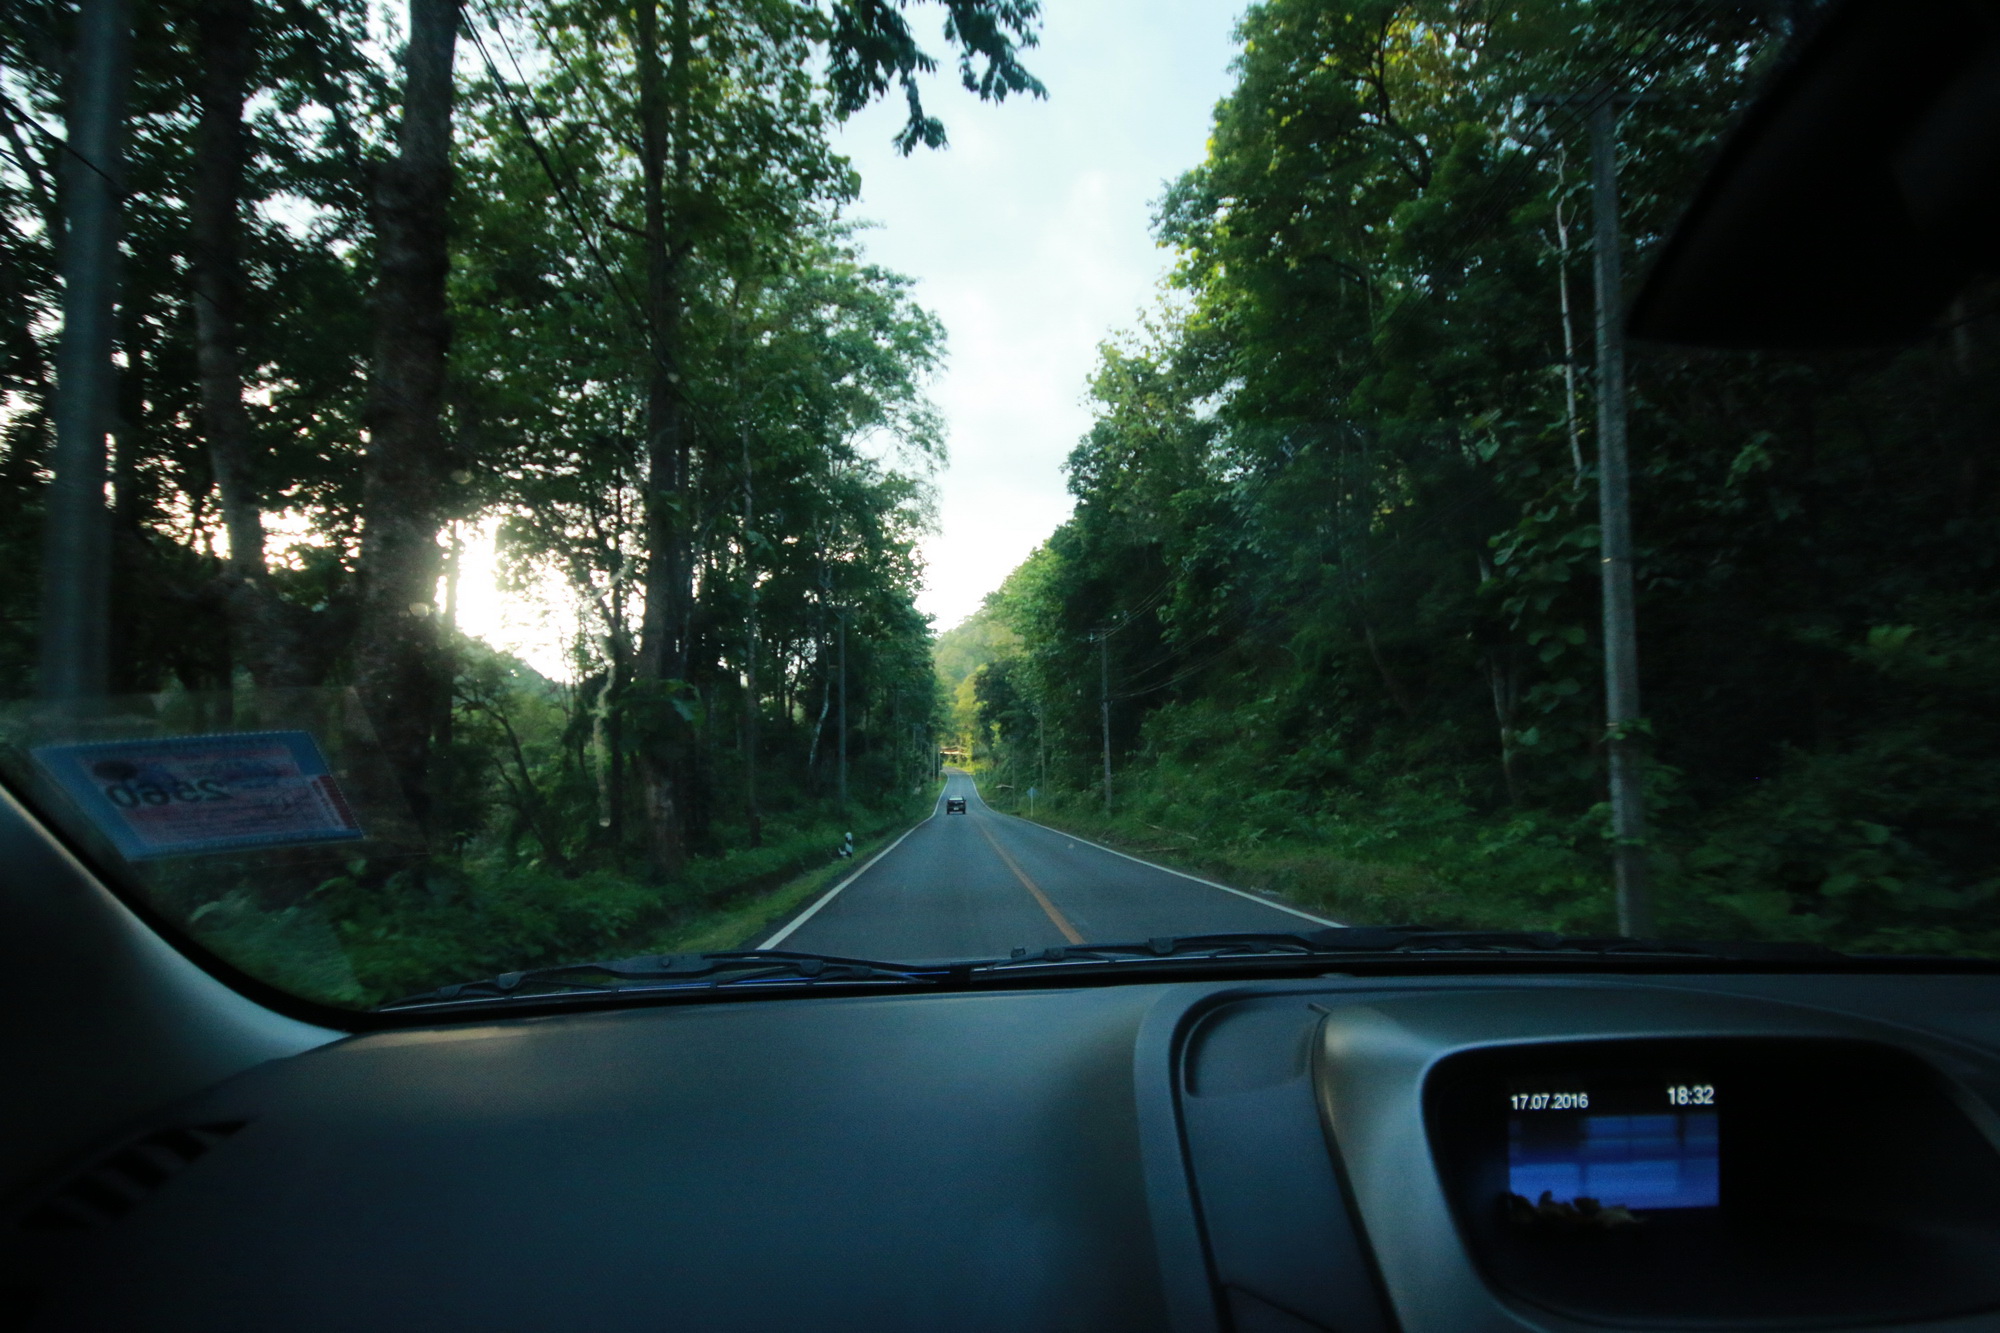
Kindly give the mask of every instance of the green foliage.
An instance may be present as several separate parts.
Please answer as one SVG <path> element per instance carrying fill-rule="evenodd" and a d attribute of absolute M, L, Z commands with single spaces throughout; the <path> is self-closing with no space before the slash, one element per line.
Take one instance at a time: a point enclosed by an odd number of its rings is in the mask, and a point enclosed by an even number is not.
<path fill-rule="evenodd" d="M 1710 151 L 1789 40 L 1787 27 L 1753 11 L 1564 1 L 1515 10 L 1437 0 L 1263 0 L 1243 16 L 1236 86 L 1217 108 L 1207 160 L 1167 190 L 1156 227 L 1178 256 L 1176 296 L 1131 337 L 1104 347 L 1093 387 L 1097 419 L 1068 464 L 1077 509 L 994 604 L 1020 645 L 979 669 L 972 700 L 995 774 L 1034 765 L 1059 817 L 1317 904 L 1345 919 L 1608 929 L 1597 540 L 1588 363 L 1573 401 L 1564 378 L 1563 286 L 1577 343 L 1589 345 L 1587 148 L 1578 111 L 1535 99 L 1608 84 L 1657 94 L 1623 116 L 1619 183 L 1637 271 L 1697 182 Z M 1994 950 L 2000 739 L 1991 724 L 2000 499 L 1983 458 L 2000 347 L 1982 324 L 1911 350 L 1808 358 L 1634 349 L 1631 369 L 1642 676 L 1657 895 L 1668 931 L 1810 939 L 1863 950 Z M 1099 767 L 1100 674 L 1108 677 L 1116 776 L 1107 816 Z"/>
<path fill-rule="evenodd" d="M 1684 852 L 1685 874 L 1706 898 L 1768 935 L 1889 952 L 1971 950 L 2000 954 L 2000 878 L 1992 873 L 2000 782 L 1991 759 L 2000 742 L 2000 637 L 1988 606 L 1951 596 L 1924 608 L 1929 629 L 1910 624 L 1876 626 L 1843 653 L 1871 692 L 1842 747 L 1788 751 L 1746 794 L 1711 814 Z"/>
<path fill-rule="evenodd" d="M 1148 718 L 1145 758 L 1120 770 L 1115 812 L 1107 817 L 1094 790 L 1044 789 L 1037 803 L 1037 817 L 1242 886 L 1274 892 L 1334 919 L 1357 922 L 1428 922 L 1475 926 L 1597 931 L 1611 927 L 1611 902 L 1583 820 L 1524 810 L 1492 810 L 1447 775 L 1371 774 L 1351 789 L 1329 793 L 1299 778 L 1298 767 L 1313 760 L 1270 743 L 1267 714 L 1192 701 L 1165 705 Z M 995 802 L 1026 812 L 1018 791 Z"/>
<path fill-rule="evenodd" d="M 944 432 L 926 393 L 945 356 L 943 328 L 902 277 L 868 262 L 844 213 L 859 185 L 831 138 L 839 121 L 895 86 L 909 101 L 904 146 L 945 141 L 918 92 L 935 63 L 899 6 L 825 7 L 811 0 L 673 6 L 663 88 L 671 163 L 645 144 L 638 11 L 593 0 L 499 0 L 459 11 L 443 417 L 407 487 L 362 492 L 372 411 L 380 408 L 377 193 L 404 108 L 395 79 L 396 16 L 356 0 L 300 5 L 248 0 L 254 56 L 243 80 L 242 175 L 203 167 L 203 115 L 232 119 L 198 6 L 137 7 L 113 472 L 112 677 L 150 727 L 179 728 L 144 700 L 202 697 L 207 729 L 283 714 L 275 690 L 313 690 L 319 731 L 361 673 L 357 629 L 366 532 L 443 548 L 444 596 L 409 612 L 442 628 L 374 733 L 407 732 L 396 781 L 344 769 L 376 842 L 359 868 L 329 879 L 323 857 L 237 858 L 129 871 L 168 912 L 248 970 L 338 1004 L 519 966 L 599 956 L 822 863 L 843 832 L 899 816 L 927 781 L 942 710 L 916 595 Z M 61 92 L 74 6 L 26 0 L 0 8 L 0 540 L 0 694 L 30 693 L 59 295 Z M 552 680 L 453 625 L 461 544 L 477 529 L 497 531 L 509 591 L 536 596 L 571 637 L 568 670 Z M 1035 0 L 946 0 L 935 9 L 963 82 L 987 101 L 1043 93 L 1020 59 L 1039 23 Z M 225 550 L 219 471 L 228 408 L 248 421 L 243 508 L 266 533 L 264 568 Z M 243 306 L 220 339 L 239 363 L 234 387 L 196 347 L 196 260 L 229 272 Z M 666 347 L 688 448 L 667 478 L 646 435 Z M 692 591 L 682 625 L 644 624 L 641 590 L 664 563 Z M 692 860 L 664 880 L 653 850 L 663 823 Z M 241 245 L 200 242 L 199 217 L 234 217 Z M 673 338 L 654 326 L 654 278 L 672 283 Z M 664 816 L 646 797 L 655 770 L 669 771 L 679 799 Z M 665 168 L 664 218 L 648 211 L 647 171 Z M 648 267 L 648 239 L 665 237 L 670 273 Z M 337 765 L 366 757 L 342 739 Z"/>
<path fill-rule="evenodd" d="M 827 869 L 852 865 L 832 857 L 846 831 L 865 839 L 916 817 L 917 802 L 907 800 L 879 808 L 856 808 L 843 819 L 826 811 L 803 812 L 804 819 L 770 825 L 763 845 L 695 859 L 684 876 L 664 886 L 606 869 L 563 874 L 544 863 L 497 865 L 479 858 L 435 859 L 378 877 L 364 861 L 319 886 L 305 902 L 275 912 L 239 890 L 204 904 L 187 918 L 194 936 L 245 971 L 314 999 L 345 1005 L 369 1004 L 436 986 L 446 979 L 466 979 L 561 963 L 687 947 L 748 948 L 792 880 L 820 881 Z"/>
<path fill-rule="evenodd" d="M 307 998 L 331 1005 L 360 1007 L 372 999 L 357 978 L 353 962 L 328 920 L 325 908 L 306 902 L 275 909 L 248 891 L 234 890 L 195 909 L 186 919 L 186 927 L 193 938 L 247 974 Z"/>
<path fill-rule="evenodd" d="M 957 626 L 937 636 L 933 656 L 938 676 L 947 691 L 955 693 L 960 685 L 982 667 L 1012 652 L 1018 644 L 1017 636 L 1000 618 L 993 604 L 995 595 L 989 595 L 987 603 Z"/>

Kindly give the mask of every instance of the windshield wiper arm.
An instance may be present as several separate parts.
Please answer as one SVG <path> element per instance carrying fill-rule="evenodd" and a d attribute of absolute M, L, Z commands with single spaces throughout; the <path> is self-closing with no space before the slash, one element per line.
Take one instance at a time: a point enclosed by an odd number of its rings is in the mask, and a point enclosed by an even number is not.
<path fill-rule="evenodd" d="M 1010 958 L 983 965 L 989 969 L 1055 964 L 1110 963 L 1176 959 L 1447 954 L 1456 955 L 1683 956 L 1692 958 L 1772 961 L 1840 958 L 1839 952 L 1818 945 L 1770 942 L 1669 942 L 1618 936 L 1583 936 L 1546 932 L 1469 930 L 1407 925 L 1378 927 L 1334 927 L 1301 932 L 1228 933 L 1154 937 L 1144 942 L 1083 944 L 1014 950 Z"/>
<path fill-rule="evenodd" d="M 920 985 L 941 983 L 949 977 L 951 969 L 937 966 L 909 965 L 828 955 L 774 951 L 735 950 L 671 955 L 643 955 L 627 959 L 570 964 L 504 973 L 489 979 L 450 984 L 378 1005 L 384 1010 L 433 1004 L 599 992 L 689 988 L 709 988 L 756 983 L 807 986 L 829 982 L 858 982 Z"/>
<path fill-rule="evenodd" d="M 829 983 L 946 987 L 975 984 L 978 976 L 1038 966 L 1388 956 L 1473 956 L 1666 957 L 1750 961 L 1837 960 L 1845 955 L 1819 945 L 1779 943 L 1665 942 L 1617 936 L 1575 936 L 1549 932 L 1477 931 L 1420 926 L 1333 927 L 1301 932 L 1219 933 L 1155 937 L 1139 942 L 1097 943 L 1014 950 L 1009 958 L 908 964 L 808 953 L 748 950 L 640 956 L 503 973 L 490 979 L 452 984 L 384 1003 L 379 1010 L 583 994 L 737 986 L 806 987 Z"/>

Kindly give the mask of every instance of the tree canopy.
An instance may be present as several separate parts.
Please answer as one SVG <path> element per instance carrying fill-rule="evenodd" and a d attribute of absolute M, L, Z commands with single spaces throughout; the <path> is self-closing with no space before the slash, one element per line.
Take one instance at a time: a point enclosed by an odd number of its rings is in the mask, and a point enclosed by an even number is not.
<path fill-rule="evenodd" d="M 1242 18 L 1235 87 L 1216 109 L 1207 159 L 1169 186 L 1157 210 L 1157 237 L 1178 259 L 1172 295 L 1135 333 L 1106 343 L 1092 387 L 1097 419 L 1068 460 L 1076 513 L 998 595 L 996 617 L 1019 636 L 1017 656 L 986 665 L 976 716 L 999 765 L 1053 770 L 1078 811 L 1101 810 L 1099 653 L 1109 658 L 1113 828 L 1355 912 L 1516 925 L 1608 927 L 1596 495 L 1590 336 L 1588 146 L 1578 101 L 1607 87 L 1641 95 L 1621 116 L 1623 229 L 1640 273 L 1737 114 L 1798 35 L 1790 15 L 1749 7 L 1565 0 L 1515 7 L 1445 0 L 1261 0 Z M 1772 935 L 1880 949 L 1993 947 L 1993 792 L 1994 494 L 1978 426 L 1990 409 L 1991 332 L 1976 323 L 1913 350 L 1804 357 L 1633 349 L 1631 427 L 1654 861 L 1669 930 L 1706 935 Z M 1384 889 L 1382 865 L 1413 874 Z"/>
<path fill-rule="evenodd" d="M 940 60 L 912 23 L 928 11 L 965 86 L 988 102 L 1045 93 L 1021 59 L 1037 36 L 1037 0 L 944 0 L 936 7 L 841 1 L 414 0 L 391 6 L 360 0 L 142 0 L 135 10 L 110 496 L 112 693 L 166 711 L 200 699 L 207 716 L 279 716 L 285 691 L 352 692 L 393 774 L 403 845 L 313 888 L 326 866 L 258 891 L 268 898 L 358 893 L 375 916 L 413 883 L 491 884 L 527 873 L 589 883 L 686 884 L 708 874 L 697 863 L 776 841 L 790 850 L 903 807 L 930 776 L 938 708 L 927 619 L 914 608 L 944 433 L 926 392 L 946 353 L 943 329 L 901 277 L 867 261 L 847 215 L 858 181 L 831 138 L 840 121 L 891 90 L 907 105 L 902 151 L 947 143 L 923 93 Z M 0 15 L 0 533 L 12 556 L 0 581 L 0 689 L 33 693 L 41 517 L 49 464 L 65 211 L 58 180 L 77 7 L 68 0 L 23 0 Z M 546 603 L 568 645 L 566 669 L 545 675 L 460 632 L 461 559 L 468 542 L 492 532 L 512 590 Z"/>

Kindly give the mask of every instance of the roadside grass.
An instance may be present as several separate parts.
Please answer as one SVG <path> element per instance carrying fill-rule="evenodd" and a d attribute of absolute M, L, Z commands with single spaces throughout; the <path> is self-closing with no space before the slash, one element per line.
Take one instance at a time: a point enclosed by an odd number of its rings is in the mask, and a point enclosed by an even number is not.
<path fill-rule="evenodd" d="M 1332 812 L 1287 827 L 1215 817 L 1217 812 L 1159 806 L 1140 792 L 1131 797 L 1135 809 L 1106 816 L 1090 793 L 1042 793 L 1032 819 L 1152 861 L 1242 889 L 1271 894 L 1290 905 L 1351 925 L 1421 924 L 1480 929 L 1514 929 L 1596 933 L 1610 930 L 1616 915 L 1601 866 L 1574 848 L 1572 833 L 1530 815 L 1476 820 L 1455 804 L 1426 799 L 1369 811 L 1364 820 Z M 997 809 L 1027 817 L 1027 801 L 1019 795 L 982 787 L 982 796 Z"/>
<path fill-rule="evenodd" d="M 681 877 L 661 885 L 605 869 L 566 875 L 536 864 L 498 865 L 473 858 L 436 858 L 375 883 L 360 875 L 342 875 L 320 885 L 303 901 L 275 910 L 249 887 L 235 887 L 195 905 L 155 899 L 205 946 L 253 976 L 299 995 L 337 1006 L 357 1009 L 442 985 L 517 970 L 651 953 L 696 952 L 755 946 L 798 908 L 919 819 L 937 796 L 933 786 L 923 798 L 786 829 L 771 827 L 764 846 L 693 859 Z M 857 837 L 853 859 L 832 856 L 843 831 Z"/>
<path fill-rule="evenodd" d="M 660 936 L 639 952 L 684 953 L 754 948 L 822 892 L 866 864 L 868 860 L 906 830 L 913 820 L 900 818 L 871 836 L 857 839 L 855 855 L 809 870 L 765 893 L 700 914 Z"/>

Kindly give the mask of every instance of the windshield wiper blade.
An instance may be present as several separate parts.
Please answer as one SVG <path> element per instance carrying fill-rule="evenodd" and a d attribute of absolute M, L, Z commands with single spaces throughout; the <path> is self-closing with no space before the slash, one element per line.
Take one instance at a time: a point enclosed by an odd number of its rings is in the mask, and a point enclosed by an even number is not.
<path fill-rule="evenodd" d="M 1589 936 L 1549 932 L 1456 929 L 1414 925 L 1378 927 L 1341 927 L 1312 932 L 1310 937 L 1319 951 L 1418 953 L 1430 952 L 1517 953 L 1549 953 L 1609 956 L 1674 956 L 1747 961 L 1795 961 L 1840 959 L 1847 956 L 1824 945 L 1803 942 L 1700 940 L 1667 940 L 1616 935 Z"/>
<path fill-rule="evenodd" d="M 736 950 L 666 955 L 643 955 L 627 959 L 569 964 L 505 973 L 489 979 L 451 984 L 380 1004 L 377 1010 L 500 999 L 541 998 L 567 994 L 732 986 L 739 985 L 809 986 L 833 982 L 922 985 L 937 984 L 949 978 L 951 968 L 933 965 L 913 965 L 828 955 L 777 951 Z"/>
<path fill-rule="evenodd" d="M 631 957 L 510 972 L 489 979 L 452 984 L 380 1004 L 377 1010 L 624 992 L 752 986 L 791 988 L 837 983 L 944 988 L 976 984 L 976 978 L 1015 969 L 1179 962 L 1261 961 L 1395 956 L 1669 958 L 1757 962 L 1822 961 L 1847 957 L 1824 946 L 1786 943 L 1670 942 L 1623 937 L 1566 935 L 1552 932 L 1480 931 L 1410 925 L 1378 927 L 1338 927 L 1296 932 L 1220 933 L 1152 937 L 1148 940 L 1015 949 L 1010 957 L 937 963 L 901 963 L 799 952 L 744 950 Z"/>
<path fill-rule="evenodd" d="M 1589 936 L 1549 932 L 1465 929 L 1404 925 L 1381 927 L 1337 927 L 1310 933 L 1316 948 L 1322 951 L 1393 952 L 1555 953 L 1597 955 L 1676 956 L 1753 961 L 1836 959 L 1846 956 L 1826 946 L 1804 942 L 1672 940 L 1614 935 Z"/>
<path fill-rule="evenodd" d="M 1014 950 L 1010 958 L 983 965 L 984 970 L 1055 964 L 1121 963 L 1172 960 L 1305 957 L 1352 955 L 1532 955 L 1680 957 L 1750 961 L 1828 960 L 1845 956 L 1821 945 L 1772 942 L 1697 942 L 1646 940 L 1622 936 L 1583 936 L 1548 932 L 1468 930 L 1412 925 L 1372 927 L 1335 927 L 1299 932 L 1225 933 L 1155 937 L 1142 942 L 1085 944 Z"/>

